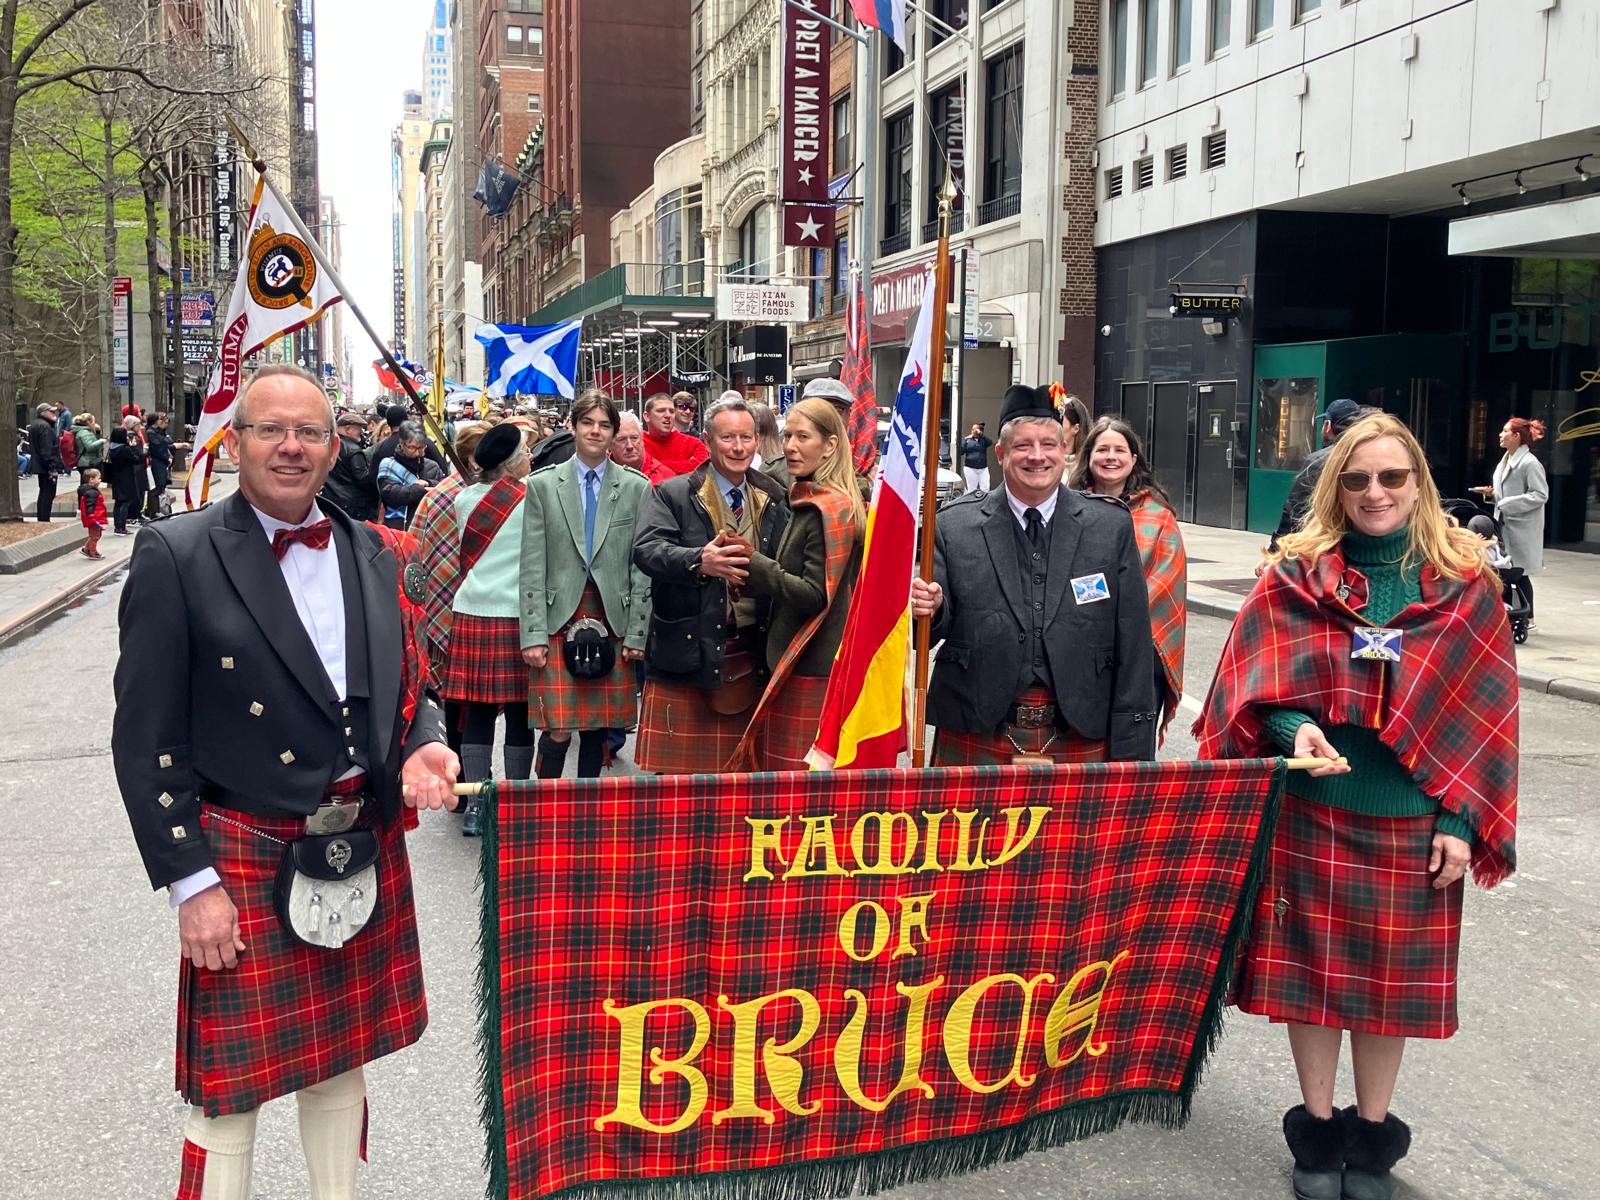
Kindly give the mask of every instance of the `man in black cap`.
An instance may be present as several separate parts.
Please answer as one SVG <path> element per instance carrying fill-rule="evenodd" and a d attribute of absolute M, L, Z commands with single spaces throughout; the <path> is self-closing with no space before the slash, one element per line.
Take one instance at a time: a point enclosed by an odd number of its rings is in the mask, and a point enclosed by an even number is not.
<path fill-rule="evenodd" d="M 1298 528 L 1308 514 L 1312 495 L 1332 447 L 1342 433 L 1361 419 L 1376 411 L 1346 397 L 1331 402 L 1323 414 L 1321 426 L 1321 447 L 1309 456 L 1294 480 L 1282 511 L 1278 525 L 1269 541 L 1268 552 L 1275 552 L 1279 539 Z M 1264 563 L 1256 569 L 1258 577 L 1264 567 Z"/>
<path fill-rule="evenodd" d="M 927 720 L 936 727 L 933 765 L 1005 764 L 1019 759 L 1071 762 L 1153 758 L 1157 718 L 1147 592 L 1130 516 L 1120 502 L 1074 492 L 1061 485 L 1068 451 L 1066 436 L 1047 389 L 1013 386 L 1004 393 L 997 450 L 1004 485 L 984 495 L 966 495 L 950 502 L 938 517 L 934 583 L 912 582 L 912 615 L 933 617 L 933 639 L 942 641 L 928 692 Z"/>

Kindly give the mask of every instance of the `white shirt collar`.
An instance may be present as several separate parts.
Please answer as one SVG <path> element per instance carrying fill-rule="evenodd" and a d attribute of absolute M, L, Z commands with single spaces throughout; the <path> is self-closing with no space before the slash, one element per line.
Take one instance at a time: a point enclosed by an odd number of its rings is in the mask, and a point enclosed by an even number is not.
<path fill-rule="evenodd" d="M 720 495 L 726 499 L 730 491 L 735 489 L 735 485 L 719 473 L 715 468 L 711 468 L 711 473 L 717 482 Z M 748 496 L 748 474 L 744 484 L 738 486 L 738 490 Z"/>
<path fill-rule="evenodd" d="M 285 530 L 301 528 L 327 519 L 314 499 L 309 512 L 301 522 L 295 523 L 284 522 L 267 514 L 253 505 L 251 507 L 262 526 L 269 541 L 273 538 L 276 532 L 281 529 Z"/>
<path fill-rule="evenodd" d="M 1010 493 L 1009 488 L 1002 487 L 1009 506 L 1019 524 L 1026 528 L 1026 512 L 1029 507 L 1036 507 L 1045 523 L 1052 519 L 1059 495 L 1060 489 L 1056 489 L 1042 502 L 1035 506 L 1030 506 L 1020 501 Z"/>
<path fill-rule="evenodd" d="M 575 456 L 572 460 L 577 480 L 581 488 L 586 478 L 587 472 L 592 469 L 597 473 L 597 487 L 604 482 L 605 473 L 609 462 L 609 458 L 603 458 L 597 466 L 590 468 Z"/>

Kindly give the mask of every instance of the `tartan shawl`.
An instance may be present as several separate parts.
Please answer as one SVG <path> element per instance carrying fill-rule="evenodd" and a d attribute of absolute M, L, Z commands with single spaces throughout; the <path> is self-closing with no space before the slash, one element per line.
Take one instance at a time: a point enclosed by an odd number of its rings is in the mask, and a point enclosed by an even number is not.
<path fill-rule="evenodd" d="M 428 492 L 421 501 L 411 527 L 418 544 L 416 560 L 424 572 L 424 611 L 423 634 L 430 653 L 431 683 L 436 689 L 441 683 L 440 675 L 448 649 L 452 624 L 454 595 L 459 585 L 459 529 L 453 513 L 453 500 L 466 485 L 459 473 L 453 473 Z"/>
<path fill-rule="evenodd" d="M 1146 490 L 1127 498 L 1137 545 L 1147 584 L 1153 640 L 1162 671 L 1174 698 L 1174 705 L 1164 713 L 1161 728 L 1162 737 L 1176 714 L 1176 699 L 1181 698 L 1186 625 L 1186 591 L 1187 559 L 1175 512 Z"/>
<path fill-rule="evenodd" d="M 462 578 L 468 575 L 509 518 L 523 501 L 526 489 L 522 480 L 503 476 L 494 482 L 472 511 L 465 524 L 461 540 L 460 565 Z"/>
<path fill-rule="evenodd" d="M 769 707 L 777 698 L 812 638 L 826 619 L 844 580 L 845 574 L 856 546 L 856 535 L 848 499 L 839 492 L 802 480 L 794 484 L 790 492 L 791 510 L 806 506 L 815 507 L 822 515 L 825 550 L 824 568 L 826 603 L 799 631 L 781 657 L 753 714 L 744 736 L 723 770 L 730 771 L 750 771 L 762 769 L 754 750 Z"/>
<path fill-rule="evenodd" d="M 1455 583 L 1427 565 L 1421 571 L 1422 603 L 1410 605 L 1385 624 L 1404 633 L 1399 664 L 1353 660 L 1349 652 L 1367 600 L 1367 581 L 1336 548 L 1313 563 L 1286 559 L 1269 567 L 1243 605 L 1227 642 L 1201 716 L 1193 728 L 1200 758 L 1235 758 L 1275 752 L 1263 723 L 1265 710 L 1277 707 L 1302 709 L 1324 722 L 1376 729 L 1422 791 L 1475 828 L 1472 862 L 1474 878 L 1484 888 L 1493 887 L 1516 869 L 1514 840 L 1518 768 L 1518 683 L 1509 628 L 1501 597 L 1482 575 Z"/>

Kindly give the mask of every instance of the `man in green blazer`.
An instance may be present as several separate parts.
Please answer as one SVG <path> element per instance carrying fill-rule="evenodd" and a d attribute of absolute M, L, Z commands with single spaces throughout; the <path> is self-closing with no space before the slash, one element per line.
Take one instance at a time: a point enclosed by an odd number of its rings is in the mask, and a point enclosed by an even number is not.
<path fill-rule="evenodd" d="M 589 389 L 574 402 L 569 419 L 574 435 L 575 457 L 534 472 L 527 481 L 519 587 L 521 652 L 530 670 L 530 721 L 543 730 L 536 758 L 536 777 L 561 778 L 573 731 L 580 733 L 578 777 L 597 778 L 603 766 L 606 731 L 636 724 L 636 661 L 642 658 L 650 613 L 650 578 L 633 564 L 632 545 L 637 516 L 651 488 L 641 472 L 610 460 L 609 451 L 620 421 L 614 402 L 600 389 Z"/>

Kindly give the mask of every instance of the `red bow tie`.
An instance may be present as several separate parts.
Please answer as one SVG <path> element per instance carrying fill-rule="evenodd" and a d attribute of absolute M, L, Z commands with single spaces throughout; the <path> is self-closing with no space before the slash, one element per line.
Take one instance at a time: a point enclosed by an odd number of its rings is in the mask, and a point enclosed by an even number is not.
<path fill-rule="evenodd" d="M 294 543 L 302 543 L 314 550 L 324 550 L 329 544 L 331 533 L 331 520 L 325 519 L 312 524 L 292 529 L 280 529 L 275 532 L 273 538 L 273 551 L 277 560 L 281 561 Z"/>

